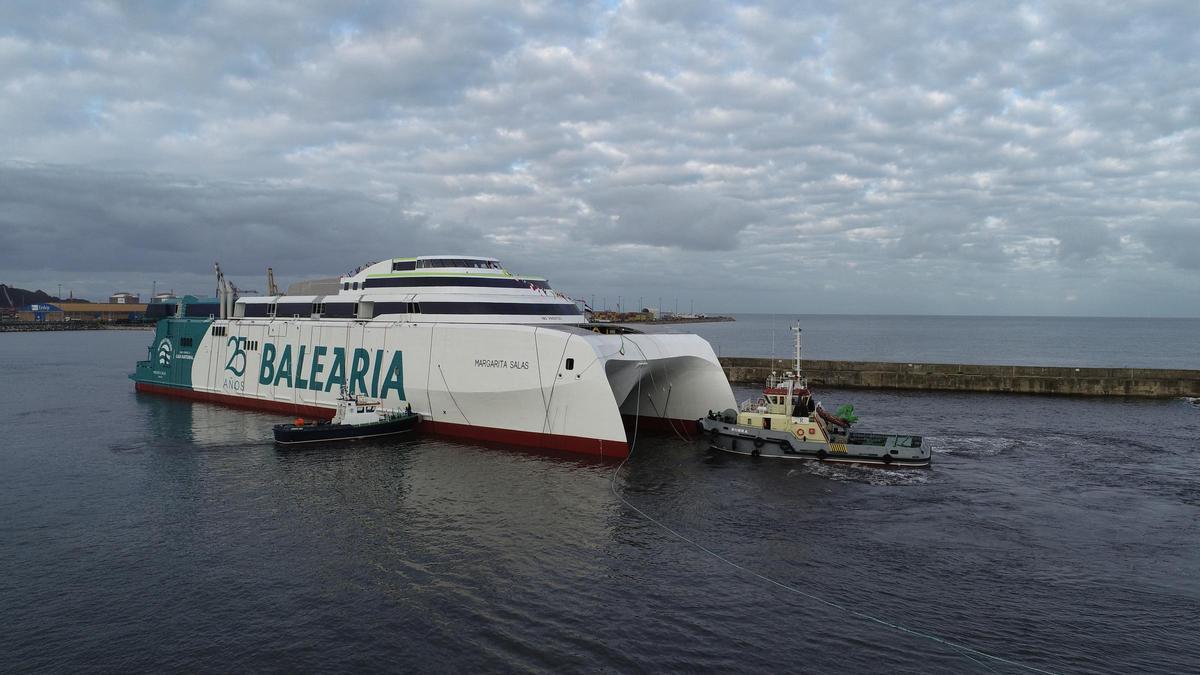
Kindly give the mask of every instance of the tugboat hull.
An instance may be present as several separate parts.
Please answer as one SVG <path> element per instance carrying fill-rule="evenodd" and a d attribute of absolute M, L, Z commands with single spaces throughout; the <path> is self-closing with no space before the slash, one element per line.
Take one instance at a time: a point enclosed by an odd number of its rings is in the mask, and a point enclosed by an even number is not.
<path fill-rule="evenodd" d="M 844 463 L 899 468 L 923 468 L 930 466 L 931 458 L 929 450 L 924 447 L 920 436 L 909 436 L 860 433 L 851 433 L 845 443 L 804 440 L 790 432 L 756 428 L 731 423 L 720 417 L 699 419 L 699 428 L 705 435 L 711 448 L 736 454 L 784 459 L 813 460 L 831 463 Z"/>
<path fill-rule="evenodd" d="M 300 425 L 288 424 L 274 425 L 273 430 L 276 443 L 285 445 L 318 442 L 372 438 L 410 432 L 414 430 L 419 420 L 419 414 L 409 414 L 398 418 L 368 424 L 348 425 L 333 424 L 325 422 Z"/>

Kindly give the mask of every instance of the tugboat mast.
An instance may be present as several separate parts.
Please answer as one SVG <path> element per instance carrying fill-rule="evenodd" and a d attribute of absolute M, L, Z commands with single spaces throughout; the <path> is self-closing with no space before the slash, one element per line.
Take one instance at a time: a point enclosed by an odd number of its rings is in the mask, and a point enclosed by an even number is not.
<path fill-rule="evenodd" d="M 794 369 L 796 378 L 799 379 L 801 375 L 801 329 L 798 321 L 792 325 L 791 329 L 795 334 L 795 356 Z"/>

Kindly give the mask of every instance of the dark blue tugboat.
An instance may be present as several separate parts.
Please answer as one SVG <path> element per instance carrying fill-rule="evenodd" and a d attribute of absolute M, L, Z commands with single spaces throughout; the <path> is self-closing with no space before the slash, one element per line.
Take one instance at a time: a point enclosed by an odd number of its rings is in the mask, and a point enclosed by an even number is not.
<path fill-rule="evenodd" d="M 291 444 L 371 438 L 410 432 L 416 428 L 420 420 L 419 414 L 413 413 L 407 404 L 404 411 L 389 411 L 380 407 L 379 401 L 348 394 L 343 386 L 338 402 L 337 412 L 331 421 L 307 422 L 299 417 L 294 423 L 275 425 L 273 429 L 275 442 L 281 444 Z"/>

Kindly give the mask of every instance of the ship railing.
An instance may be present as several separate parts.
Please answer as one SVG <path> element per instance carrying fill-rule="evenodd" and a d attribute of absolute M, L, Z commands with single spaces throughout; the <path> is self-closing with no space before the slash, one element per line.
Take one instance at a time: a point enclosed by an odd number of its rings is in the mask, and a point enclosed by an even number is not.
<path fill-rule="evenodd" d="M 739 412 L 765 412 L 766 406 L 760 402 L 760 399 L 753 398 L 749 398 L 737 404 Z"/>

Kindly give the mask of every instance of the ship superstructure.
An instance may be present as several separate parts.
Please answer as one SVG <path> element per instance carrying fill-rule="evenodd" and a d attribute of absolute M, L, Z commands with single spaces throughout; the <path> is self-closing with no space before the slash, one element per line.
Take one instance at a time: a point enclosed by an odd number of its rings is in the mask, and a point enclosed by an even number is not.
<path fill-rule="evenodd" d="M 690 430 L 705 411 L 733 406 L 734 396 L 709 343 L 694 335 L 641 333 L 589 324 L 579 304 L 552 289 L 545 278 L 511 274 L 495 258 L 446 255 L 391 259 L 367 265 L 341 277 L 293 284 L 285 294 L 237 298 L 218 273 L 218 296 L 211 316 L 190 316 L 187 302 L 180 303 L 174 316 L 160 320 L 149 355 L 133 375 L 137 389 L 315 417 L 332 417 L 340 386 L 398 409 L 406 404 L 422 416 L 424 428 L 436 433 L 616 457 L 629 453 L 624 419 L 637 416 L 650 423 Z"/>

